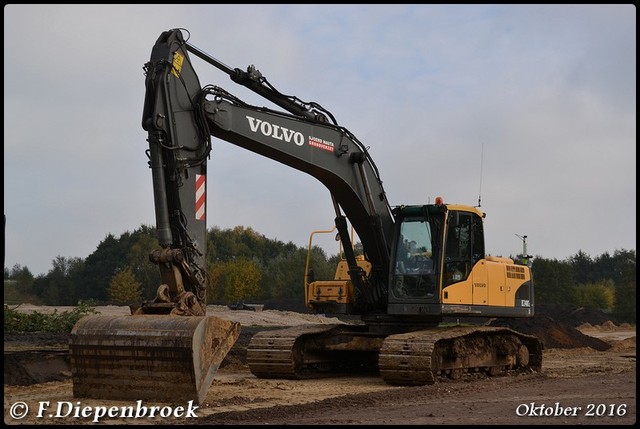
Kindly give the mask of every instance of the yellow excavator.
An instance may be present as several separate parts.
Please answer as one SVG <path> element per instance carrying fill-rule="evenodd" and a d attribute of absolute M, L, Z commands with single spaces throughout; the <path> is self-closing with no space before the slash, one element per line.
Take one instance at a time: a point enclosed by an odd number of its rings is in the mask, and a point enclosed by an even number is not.
<path fill-rule="evenodd" d="M 206 314 L 207 271 L 205 265 L 206 162 L 210 153 L 212 136 L 251 151 L 312 176 L 328 188 L 335 213 L 335 226 L 345 254 L 334 281 L 309 281 L 305 286 L 306 304 L 315 312 L 359 316 L 360 323 L 311 325 L 260 332 L 251 339 L 246 352 L 250 371 L 258 377 L 295 379 L 331 375 L 363 369 L 375 369 L 387 383 L 404 385 L 432 383 L 439 377 L 458 378 L 470 372 L 494 374 L 541 369 L 543 344 L 535 337 L 506 328 L 442 324 L 446 317 L 497 317 L 524 318 L 534 316 L 534 288 L 529 267 L 507 258 L 489 257 L 485 252 L 483 222 L 486 215 L 477 207 L 443 203 L 390 206 L 377 168 L 365 146 L 318 103 L 306 102 L 277 91 L 253 65 L 244 70 L 229 67 L 189 43 L 181 28 L 161 33 L 144 68 L 146 89 L 142 125 L 148 136 L 148 158 L 152 174 L 158 238 L 162 248 L 149 256 L 159 266 L 162 283 L 155 298 L 123 317 L 87 316 L 75 325 L 70 341 L 74 396 L 113 399 L 203 400 L 221 361 L 239 336 L 239 324 Z M 217 85 L 200 85 L 190 54 L 228 74 L 233 82 L 247 87 L 281 109 L 249 105 Z M 363 254 L 356 257 L 347 225 L 349 221 L 361 241 Z"/>

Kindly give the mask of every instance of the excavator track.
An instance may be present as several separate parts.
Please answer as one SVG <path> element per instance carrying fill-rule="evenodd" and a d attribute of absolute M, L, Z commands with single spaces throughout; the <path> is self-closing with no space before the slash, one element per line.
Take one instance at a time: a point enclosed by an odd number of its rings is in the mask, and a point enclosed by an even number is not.
<path fill-rule="evenodd" d="M 377 352 L 383 341 L 383 337 L 367 335 L 365 326 L 357 326 L 337 324 L 333 325 L 304 325 L 288 328 L 261 332 L 253 336 L 247 348 L 247 361 L 251 372 L 259 378 L 275 378 L 294 379 L 315 378 L 353 371 L 375 371 Z"/>
<path fill-rule="evenodd" d="M 386 383 L 394 385 L 418 385 L 433 384 L 440 378 L 457 379 L 469 374 L 484 372 L 490 375 L 498 375 L 510 370 L 531 371 L 540 371 L 542 364 L 542 343 L 534 336 L 526 335 L 507 328 L 491 327 L 451 327 L 447 328 L 437 328 L 392 335 L 386 338 L 379 352 L 379 368 L 380 374 Z"/>
<path fill-rule="evenodd" d="M 432 384 L 443 378 L 457 379 L 479 373 L 498 376 L 508 371 L 540 371 L 542 364 L 542 345 L 536 337 L 520 333 L 508 328 L 496 327 L 438 327 L 391 335 L 369 334 L 365 326 L 340 325 L 304 325 L 285 329 L 260 332 L 252 338 L 247 349 L 247 360 L 251 372 L 259 378 L 303 379 L 352 373 L 356 370 L 378 372 L 386 383 L 394 385 L 419 385 Z"/>

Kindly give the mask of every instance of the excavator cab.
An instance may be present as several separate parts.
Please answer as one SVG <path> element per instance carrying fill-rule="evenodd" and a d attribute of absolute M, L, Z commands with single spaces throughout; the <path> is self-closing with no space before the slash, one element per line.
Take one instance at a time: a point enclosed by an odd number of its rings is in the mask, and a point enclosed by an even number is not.
<path fill-rule="evenodd" d="M 435 213 L 431 216 L 424 216 L 426 212 L 418 214 L 408 214 L 403 217 L 398 229 L 395 253 L 395 260 L 391 274 L 391 296 L 400 299 L 417 299 L 423 302 L 437 302 L 438 294 L 438 259 L 440 252 L 438 241 L 439 232 Z"/>
<path fill-rule="evenodd" d="M 417 206 L 403 206 L 395 209 L 397 237 L 394 250 L 393 269 L 390 274 L 389 314 L 430 317 L 436 320 L 447 316 L 528 317 L 533 315 L 533 284 L 529 266 L 515 264 L 512 259 L 485 255 L 483 222 L 486 214 L 476 207 L 454 204 L 443 204 L 440 200 L 436 204 Z"/>

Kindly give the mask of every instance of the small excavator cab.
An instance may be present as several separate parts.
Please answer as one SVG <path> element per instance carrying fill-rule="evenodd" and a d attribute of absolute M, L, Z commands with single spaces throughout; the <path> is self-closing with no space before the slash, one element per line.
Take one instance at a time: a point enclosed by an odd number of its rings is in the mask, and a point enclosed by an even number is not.
<path fill-rule="evenodd" d="M 401 300 L 405 299 L 414 300 L 418 299 L 422 302 L 438 302 L 439 292 L 439 259 L 441 252 L 439 243 L 441 232 L 439 226 L 442 216 L 435 213 L 428 215 L 428 208 L 424 207 L 419 213 L 407 213 L 398 217 L 398 221 L 394 257 L 392 264 L 390 298 Z"/>

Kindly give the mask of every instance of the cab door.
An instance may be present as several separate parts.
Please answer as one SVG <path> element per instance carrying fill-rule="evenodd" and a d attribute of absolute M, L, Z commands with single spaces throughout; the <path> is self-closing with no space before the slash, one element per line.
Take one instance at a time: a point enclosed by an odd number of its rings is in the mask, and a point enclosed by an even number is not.
<path fill-rule="evenodd" d="M 475 264 L 472 273 L 472 305 L 488 305 L 488 290 L 487 283 L 488 285 L 487 265 L 486 260 L 482 259 Z"/>

